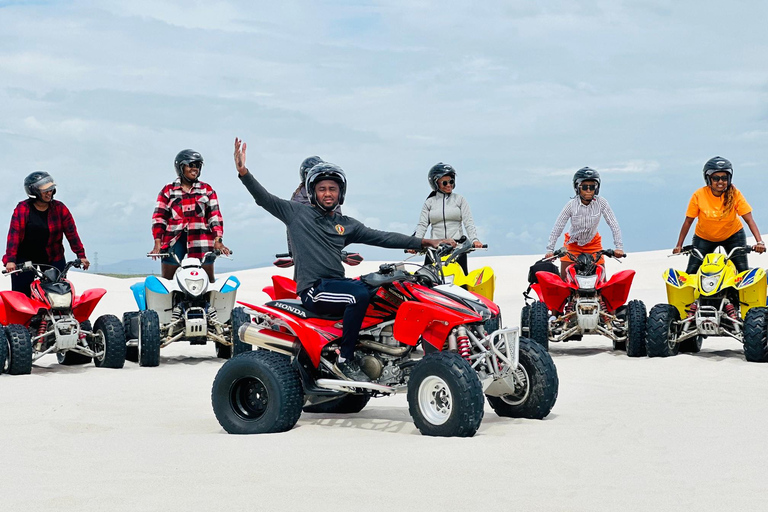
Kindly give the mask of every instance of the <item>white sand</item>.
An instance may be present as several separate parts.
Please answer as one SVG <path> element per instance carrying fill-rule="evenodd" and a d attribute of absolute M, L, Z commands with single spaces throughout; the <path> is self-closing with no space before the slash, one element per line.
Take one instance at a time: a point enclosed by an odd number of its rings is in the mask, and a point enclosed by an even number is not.
<path fill-rule="evenodd" d="M 551 415 L 543 421 L 499 418 L 488 406 L 478 434 L 472 439 L 437 439 L 419 435 L 410 419 L 405 396 L 376 399 L 359 415 L 304 414 L 293 431 L 279 435 L 227 436 L 214 418 L 210 402 L 210 386 L 222 361 L 215 358 L 213 347 L 176 344 L 163 350 L 159 368 L 141 368 L 129 361 L 123 370 L 59 366 L 54 356 L 43 357 L 28 376 L 0 375 L 0 511 L 45 510 L 254 510 L 568 510 L 764 510 L 766 451 L 768 365 L 745 362 L 740 343 L 723 338 L 707 339 L 701 353 L 664 359 L 630 359 L 623 353 L 612 351 L 609 339 L 587 335 L 583 341 L 552 345 L 552 353 L 560 376 L 560 395 Z M 471 266 L 492 265 L 498 274 L 497 295 L 507 325 L 517 325 L 528 268 L 535 256 L 471 257 Z M 648 309 L 665 298 L 660 273 L 669 265 L 684 268 L 686 260 L 656 252 L 630 255 L 622 266 L 610 261 L 609 272 L 631 267 L 638 271 L 631 297 L 644 300 Z M 93 316 L 135 309 L 128 287 L 135 281 L 72 273 L 77 290 L 101 285 L 109 291 Z M 261 290 L 275 269 L 259 269 L 234 273 L 242 280 L 239 299 L 264 302 Z M 349 271 L 360 274 L 376 268 L 377 264 L 367 262 Z M 751 256 L 751 264 L 767 266 L 768 258 Z M 0 287 L 8 290 L 10 280 L 3 278 Z"/>

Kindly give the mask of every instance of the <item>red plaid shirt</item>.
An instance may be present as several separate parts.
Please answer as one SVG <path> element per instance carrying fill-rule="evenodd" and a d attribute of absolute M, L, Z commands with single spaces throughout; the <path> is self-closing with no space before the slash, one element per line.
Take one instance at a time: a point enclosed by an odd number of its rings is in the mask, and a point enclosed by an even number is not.
<path fill-rule="evenodd" d="M 181 234 L 186 230 L 187 234 L 187 257 L 202 258 L 205 253 L 213 250 L 214 238 L 223 236 L 223 219 L 220 212 L 216 192 L 207 184 L 199 181 L 195 182 L 190 192 L 186 193 L 182 191 L 180 177 L 173 182 L 165 186 L 158 195 L 156 204 L 152 218 L 152 231 L 154 239 L 160 239 L 164 248 L 173 245 Z"/>
<path fill-rule="evenodd" d="M 86 258 L 85 250 L 78 234 L 74 220 L 68 208 L 61 201 L 53 200 L 49 203 L 48 216 L 49 239 L 46 249 L 50 262 L 61 261 L 65 256 L 63 242 L 63 237 L 65 234 L 72 250 L 79 258 Z M 33 199 L 20 201 L 13 212 L 7 238 L 6 252 L 2 260 L 3 264 L 10 262 L 17 263 L 18 249 L 26 234 L 26 225 L 30 210 L 33 206 Z"/>

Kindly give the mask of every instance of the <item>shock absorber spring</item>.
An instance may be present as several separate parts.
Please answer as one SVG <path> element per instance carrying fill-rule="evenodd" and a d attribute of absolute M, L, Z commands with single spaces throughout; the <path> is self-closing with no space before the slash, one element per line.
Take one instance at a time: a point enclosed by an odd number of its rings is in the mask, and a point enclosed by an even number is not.
<path fill-rule="evenodd" d="M 471 353 L 470 343 L 467 334 L 466 328 L 460 327 L 458 331 L 457 342 L 457 346 L 459 355 L 465 359 L 469 361 Z"/>
<path fill-rule="evenodd" d="M 690 317 L 695 315 L 698 308 L 698 304 L 695 302 L 691 304 L 688 310 L 688 316 Z"/>
<path fill-rule="evenodd" d="M 725 305 L 724 310 L 726 314 L 730 317 L 734 319 L 737 319 L 737 315 L 735 307 L 730 303 L 729 303 Z"/>
<path fill-rule="evenodd" d="M 39 336 L 44 335 L 47 329 L 48 321 L 47 319 L 42 319 L 38 328 L 37 335 Z"/>

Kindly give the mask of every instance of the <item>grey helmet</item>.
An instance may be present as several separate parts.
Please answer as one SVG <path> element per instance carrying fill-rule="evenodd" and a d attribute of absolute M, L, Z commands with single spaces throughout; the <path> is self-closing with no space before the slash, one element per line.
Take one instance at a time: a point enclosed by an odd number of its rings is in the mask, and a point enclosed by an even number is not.
<path fill-rule="evenodd" d="M 439 189 L 437 183 L 438 179 L 446 175 L 450 175 L 455 179 L 456 175 L 456 171 L 451 165 L 440 162 L 430 168 L 428 172 L 428 180 L 429 184 L 433 191 L 437 192 Z"/>
<path fill-rule="evenodd" d="M 597 183 L 597 187 L 595 191 L 595 196 L 599 195 L 601 181 L 599 172 L 589 167 L 584 167 L 575 172 L 573 179 L 573 187 L 578 197 L 579 193 L 579 187 L 583 181 L 594 181 Z"/>
<path fill-rule="evenodd" d="M 42 200 L 42 195 L 39 187 L 52 182 L 53 186 L 53 192 L 55 195 L 55 183 L 52 177 L 48 172 L 42 171 L 36 171 L 29 174 L 24 180 L 24 189 L 29 198 L 33 199 Z"/>
<path fill-rule="evenodd" d="M 719 172 L 727 172 L 727 182 L 730 187 L 732 179 L 733 173 L 732 165 L 730 161 L 720 156 L 715 156 L 707 161 L 704 166 L 703 171 L 704 178 L 707 185 L 710 185 L 710 178 L 712 174 Z"/>
<path fill-rule="evenodd" d="M 183 173 L 183 165 L 189 165 L 194 162 L 200 162 L 200 171 L 198 174 L 198 178 L 202 171 L 202 166 L 204 162 L 202 155 L 198 152 L 191 149 L 186 149 L 179 152 L 176 156 L 174 162 L 174 166 L 178 177 L 181 177 Z"/>
<path fill-rule="evenodd" d="M 308 171 L 305 183 L 308 198 L 311 204 L 323 208 L 316 202 L 315 190 L 315 186 L 318 182 L 329 179 L 337 182 L 340 188 L 340 192 L 338 206 L 342 205 L 344 202 L 347 186 L 346 176 L 343 170 L 338 166 L 334 164 L 326 162 L 322 162 L 314 166 Z"/>
<path fill-rule="evenodd" d="M 317 164 L 325 162 L 318 156 L 310 156 L 303 160 L 303 162 L 301 163 L 299 171 L 301 183 L 305 183 L 308 171 Z"/>

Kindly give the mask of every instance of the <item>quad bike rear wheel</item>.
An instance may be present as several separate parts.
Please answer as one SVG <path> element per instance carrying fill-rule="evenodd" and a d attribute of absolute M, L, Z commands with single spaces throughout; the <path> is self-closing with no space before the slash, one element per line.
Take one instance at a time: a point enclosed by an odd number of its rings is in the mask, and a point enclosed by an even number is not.
<path fill-rule="evenodd" d="M 133 340 L 138 340 L 139 338 L 138 328 L 139 322 L 133 320 L 140 318 L 140 312 L 136 311 L 131 312 L 125 312 L 123 315 L 123 328 L 125 335 L 126 341 Z M 139 348 L 137 344 L 136 346 L 126 346 L 126 360 L 136 363 L 139 362 Z"/>
<path fill-rule="evenodd" d="M 221 426 L 230 434 L 251 434 L 284 432 L 293 428 L 301 415 L 304 398 L 300 377 L 287 356 L 266 350 L 259 350 L 245 353 L 226 362 L 220 369 L 213 383 L 211 396 L 214 413 Z"/>
<path fill-rule="evenodd" d="M 242 307 L 237 307 L 232 310 L 231 317 L 231 341 L 232 345 L 224 345 L 217 342 L 216 345 L 217 358 L 227 359 L 252 350 L 252 345 L 241 341 L 239 335 L 239 328 L 243 325 L 250 322 L 250 317 Z"/>
<path fill-rule="evenodd" d="M 345 414 L 353 414 L 362 411 L 370 399 L 369 395 L 348 394 L 328 401 L 315 404 L 308 404 L 303 407 L 303 412 L 314 413 Z"/>
<path fill-rule="evenodd" d="M 482 386 L 475 372 L 467 361 L 456 353 L 448 352 L 429 353 L 414 366 L 408 384 L 407 396 L 410 413 L 417 428 L 423 435 L 443 437 L 472 437 L 477 431 L 484 415 Z"/>
<path fill-rule="evenodd" d="M 626 317 L 627 327 L 627 333 L 626 352 L 629 357 L 643 357 L 647 355 L 646 344 L 646 329 L 647 319 L 646 308 L 643 302 L 639 300 L 632 300 L 627 305 Z"/>
<path fill-rule="evenodd" d="M 541 345 L 547 352 L 549 348 L 549 318 L 550 314 L 547 305 L 541 301 L 536 301 L 530 306 L 529 325 L 529 337 Z"/>
<path fill-rule="evenodd" d="M 67 351 L 62 353 L 60 352 L 56 354 L 57 358 L 59 364 L 67 366 L 80 365 L 89 364 L 92 360 L 92 358 L 73 351 Z M 91 321 L 87 320 L 79 324 L 81 331 L 92 331 Z"/>
<path fill-rule="evenodd" d="M 113 368 L 118 369 L 124 367 L 126 352 L 126 347 L 125 336 L 122 323 L 115 315 L 108 314 L 98 317 L 94 325 L 93 335 L 89 340 L 89 347 L 95 352 L 103 352 L 103 356 L 92 358 L 96 367 Z"/>
<path fill-rule="evenodd" d="M 556 368 L 550 354 L 536 342 L 531 339 L 520 337 L 519 342 L 519 366 L 516 372 L 516 384 L 515 393 L 498 397 L 494 396 L 487 396 L 490 405 L 499 416 L 504 417 L 542 419 L 548 415 L 556 401 L 559 388 L 559 380 Z"/>
<path fill-rule="evenodd" d="M 766 330 L 768 323 L 768 308 L 762 307 L 753 307 L 747 313 L 744 322 L 744 329 L 743 336 L 745 357 L 747 361 L 754 362 L 768 362 L 768 342 Z"/>
<path fill-rule="evenodd" d="M 6 367 L 6 363 L 8 360 L 8 353 L 9 349 L 8 342 L 5 332 L 4 328 L 0 327 L 0 374 L 5 373 Z"/>
<path fill-rule="evenodd" d="M 157 312 L 153 310 L 145 310 L 140 312 L 139 321 L 140 327 L 139 348 L 138 346 L 139 358 L 139 365 L 143 367 L 155 367 L 159 366 L 160 345 L 160 331 L 159 318 Z"/>
<path fill-rule="evenodd" d="M 679 352 L 684 353 L 696 353 L 700 352 L 702 345 L 704 337 L 705 336 L 699 335 L 692 338 L 687 339 L 683 341 L 679 344 Z"/>
<path fill-rule="evenodd" d="M 677 331 L 674 322 L 679 321 L 679 313 L 676 307 L 668 304 L 658 304 L 653 307 L 648 316 L 646 331 L 646 341 L 647 355 L 650 357 L 665 357 L 677 355 L 679 348 L 677 341 Z"/>
<path fill-rule="evenodd" d="M 521 311 L 520 322 L 520 335 L 526 337 L 530 336 L 530 315 L 531 305 L 527 304 L 523 306 Z"/>
<path fill-rule="evenodd" d="M 32 346 L 30 333 L 25 326 L 17 324 L 11 324 L 4 328 L 9 350 L 4 371 L 11 375 L 22 375 L 31 373 L 32 361 Z"/>

